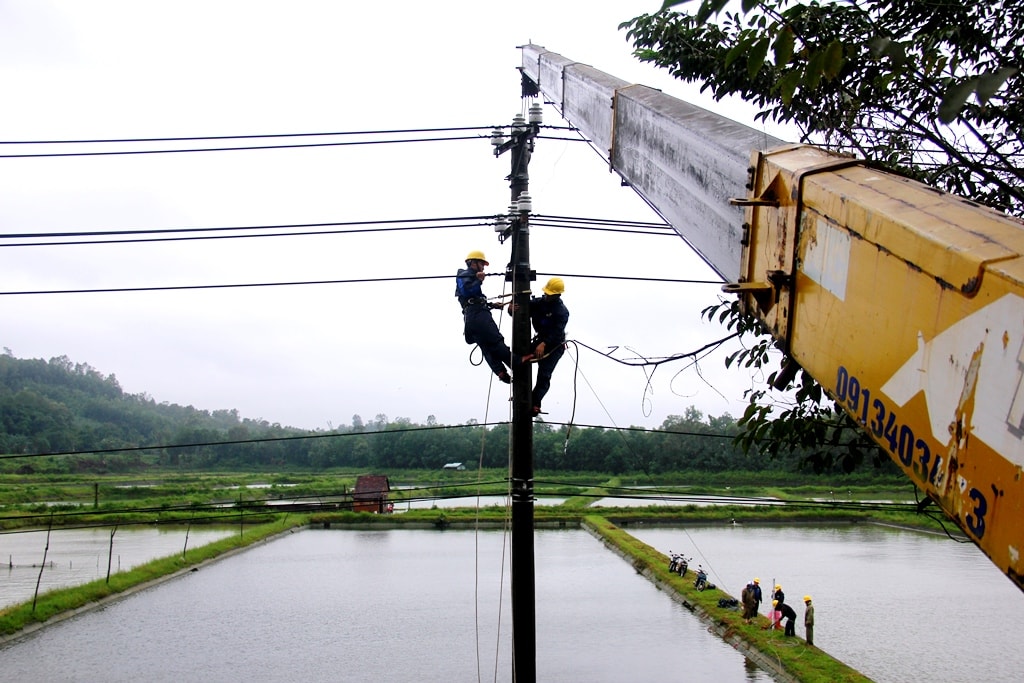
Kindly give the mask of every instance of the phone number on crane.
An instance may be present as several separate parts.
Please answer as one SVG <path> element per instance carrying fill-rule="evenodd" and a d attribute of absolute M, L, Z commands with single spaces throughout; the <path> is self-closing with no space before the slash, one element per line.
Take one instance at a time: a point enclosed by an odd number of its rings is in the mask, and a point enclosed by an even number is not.
<path fill-rule="evenodd" d="M 870 429 L 880 444 L 887 447 L 891 454 L 898 458 L 904 467 L 913 468 L 915 457 L 920 467 L 920 474 L 932 485 L 936 487 L 944 457 L 933 453 L 926 439 L 916 437 L 909 424 L 901 424 L 896 412 L 877 396 L 873 398 L 871 390 L 841 365 L 837 373 L 835 389 L 836 398 L 858 422 Z M 985 516 L 988 506 L 986 495 L 976 488 L 970 488 L 969 495 L 975 505 L 973 512 L 966 515 L 965 522 L 970 532 L 980 540 L 985 532 Z"/>

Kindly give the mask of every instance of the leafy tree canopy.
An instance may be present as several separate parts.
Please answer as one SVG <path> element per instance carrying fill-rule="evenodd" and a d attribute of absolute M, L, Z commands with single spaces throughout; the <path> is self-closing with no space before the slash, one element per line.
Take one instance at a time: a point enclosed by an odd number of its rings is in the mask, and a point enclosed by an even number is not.
<path fill-rule="evenodd" d="M 796 126 L 802 141 L 857 156 L 931 185 L 1021 217 L 1024 213 L 1024 111 L 1021 98 L 1024 91 L 1024 3 L 1014 0 L 965 3 L 958 0 L 838 0 L 827 2 L 780 0 L 667 0 L 659 11 L 622 23 L 639 59 L 661 66 L 683 81 L 698 82 L 715 97 L 737 96 L 760 107 L 758 117 Z M 768 390 L 750 390 L 748 407 L 738 424 L 744 430 L 738 441 L 747 449 L 758 447 L 771 458 L 802 450 L 815 469 L 850 471 L 868 457 L 877 464 L 885 460 L 881 452 L 809 375 L 800 372 L 784 384 L 792 393 L 776 405 L 767 402 Z M 727 362 L 759 370 L 769 363 L 770 339 L 763 337 L 730 357 Z M 704 311 L 753 337 L 762 333 L 754 320 L 744 319 L 734 304 L 724 303 Z M 770 386 L 780 378 L 777 371 L 767 377 Z"/>
<path fill-rule="evenodd" d="M 851 0 L 828 2 L 794 2 L 790 0 L 701 0 L 667 0 L 660 11 L 622 23 L 639 59 L 664 67 L 680 79 L 699 82 L 718 99 L 733 94 L 760 107 L 759 117 L 795 125 L 805 142 L 855 154 L 952 193 L 962 195 L 1018 216 L 1024 213 L 1024 168 L 1022 150 L 1024 74 L 1024 3 L 1014 0 L 967 3 L 956 0 Z"/>

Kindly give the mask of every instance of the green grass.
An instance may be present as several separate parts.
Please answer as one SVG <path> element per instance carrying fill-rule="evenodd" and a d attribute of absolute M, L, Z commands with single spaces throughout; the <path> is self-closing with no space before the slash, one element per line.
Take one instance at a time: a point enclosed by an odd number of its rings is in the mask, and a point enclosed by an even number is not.
<path fill-rule="evenodd" d="M 78 586 L 51 590 L 39 595 L 34 608 L 32 600 L 4 608 L 0 612 L 0 636 L 14 634 L 28 626 L 41 623 L 69 611 L 77 609 L 186 568 L 191 567 L 235 549 L 242 548 L 294 527 L 308 524 L 308 519 L 293 515 L 289 517 L 283 516 L 272 522 L 245 527 L 242 533 L 187 550 L 183 557 L 179 554 L 158 559 L 127 571 L 111 574 L 109 582 L 102 579 Z"/>
<path fill-rule="evenodd" d="M 653 577 L 675 591 L 684 603 L 705 616 L 725 640 L 738 638 L 776 662 L 785 671 L 803 683 L 860 683 L 870 680 L 857 671 L 819 649 L 808 645 L 799 637 L 785 637 L 781 630 L 768 630 L 769 620 L 761 614 L 750 624 L 746 624 L 738 610 L 718 606 L 720 598 L 734 598 L 718 588 L 699 591 L 693 585 L 693 573 L 683 577 L 668 571 L 668 557 L 632 536 L 602 516 L 587 516 L 583 522 L 609 544 L 615 546 L 627 556 L 637 571 Z"/>

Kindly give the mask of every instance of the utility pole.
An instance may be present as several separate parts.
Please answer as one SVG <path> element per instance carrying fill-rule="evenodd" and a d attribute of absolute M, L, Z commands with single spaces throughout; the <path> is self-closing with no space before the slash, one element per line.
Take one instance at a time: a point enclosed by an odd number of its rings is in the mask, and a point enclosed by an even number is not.
<path fill-rule="evenodd" d="M 534 683 L 536 679 L 536 629 L 534 551 L 534 494 L 532 388 L 532 366 L 524 365 L 513 373 L 512 461 L 511 470 L 512 537 L 511 564 L 513 637 L 513 682 L 518 683 Z M 528 167 L 541 121 L 541 105 L 536 103 L 529 107 L 529 122 L 520 114 L 514 118 L 510 138 L 505 141 L 499 128 L 492 136 L 496 157 L 506 151 L 511 151 L 511 171 L 510 175 L 511 201 L 508 225 L 501 229 L 501 240 L 511 236 L 511 258 L 506 270 L 506 280 L 512 282 L 514 306 L 511 349 L 514 357 L 522 357 L 531 352 L 530 283 L 537 277 L 530 264 L 529 231 L 529 216 L 532 206 L 528 191 L 529 180 Z"/>

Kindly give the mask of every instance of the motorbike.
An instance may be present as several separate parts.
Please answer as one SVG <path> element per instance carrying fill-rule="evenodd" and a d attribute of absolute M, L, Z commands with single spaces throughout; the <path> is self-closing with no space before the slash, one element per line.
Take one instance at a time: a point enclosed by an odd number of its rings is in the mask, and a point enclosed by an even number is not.
<path fill-rule="evenodd" d="M 681 576 L 685 576 L 688 567 L 689 559 L 682 554 L 676 554 L 669 550 L 670 560 L 668 567 L 668 571 L 677 573 Z"/>
<path fill-rule="evenodd" d="M 707 589 L 712 589 L 716 588 L 715 584 L 707 582 L 707 572 L 700 566 L 698 566 L 694 583 L 695 588 L 699 591 L 703 591 Z"/>

